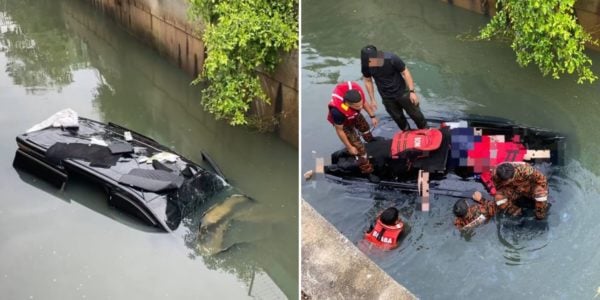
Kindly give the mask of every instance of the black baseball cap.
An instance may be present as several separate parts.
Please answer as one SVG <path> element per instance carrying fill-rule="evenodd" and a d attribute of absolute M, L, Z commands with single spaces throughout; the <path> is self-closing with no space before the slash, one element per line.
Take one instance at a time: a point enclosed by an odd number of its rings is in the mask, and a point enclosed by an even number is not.
<path fill-rule="evenodd" d="M 363 54 L 368 58 L 373 58 L 377 57 L 378 51 L 375 45 L 367 45 L 361 50 L 361 54 Z"/>
<path fill-rule="evenodd" d="M 343 98 L 345 102 L 352 103 L 357 103 L 361 101 L 362 99 L 360 93 L 357 91 L 359 90 L 350 90 L 346 92 Z"/>
<path fill-rule="evenodd" d="M 372 58 L 383 58 L 384 56 L 383 52 L 377 50 L 376 46 L 372 45 L 367 45 L 361 49 L 361 70 L 364 76 L 369 66 L 369 60 Z"/>

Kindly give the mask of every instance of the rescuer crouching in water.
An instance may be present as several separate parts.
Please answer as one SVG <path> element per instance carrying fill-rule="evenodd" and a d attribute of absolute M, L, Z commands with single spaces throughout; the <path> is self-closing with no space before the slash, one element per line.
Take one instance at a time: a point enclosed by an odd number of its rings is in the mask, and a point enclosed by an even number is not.
<path fill-rule="evenodd" d="M 399 217 L 399 212 L 394 206 L 383 211 L 378 217 L 375 223 L 365 234 L 365 240 L 379 248 L 386 250 L 390 250 L 398 247 L 399 238 L 404 228 L 404 224 Z"/>
<path fill-rule="evenodd" d="M 518 206 L 516 202 L 520 198 L 524 198 L 528 201 L 535 200 L 535 216 L 537 220 L 545 219 L 548 208 L 548 186 L 546 176 L 532 166 L 525 163 L 505 162 L 495 168 L 492 178 L 496 191 L 495 199 L 498 210 L 513 216 L 518 216 L 522 215 L 522 208 Z"/>

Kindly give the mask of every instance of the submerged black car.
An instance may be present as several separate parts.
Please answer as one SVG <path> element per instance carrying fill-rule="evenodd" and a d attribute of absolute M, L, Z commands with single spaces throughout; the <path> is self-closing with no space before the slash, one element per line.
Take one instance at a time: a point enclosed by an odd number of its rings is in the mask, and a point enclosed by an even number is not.
<path fill-rule="evenodd" d="M 71 176 L 81 176 L 103 187 L 108 195 L 109 204 L 136 216 L 151 225 L 169 231 L 175 230 L 180 224 L 183 218 L 195 210 L 213 196 L 229 188 L 224 178 L 203 168 L 150 138 L 133 131 L 111 123 L 106 124 L 85 118 L 78 118 L 77 126 L 49 127 L 19 135 L 16 139 L 18 147 L 13 163 L 14 167 L 26 171 L 44 179 L 58 188 L 62 188 Z"/>
<path fill-rule="evenodd" d="M 429 129 L 396 132 L 391 136 L 379 136 L 373 141 L 366 144 L 367 153 L 374 168 L 374 172 L 382 181 L 375 183 L 380 187 L 387 187 L 409 192 L 418 192 L 423 198 L 423 208 L 428 209 L 429 192 L 451 196 L 468 197 L 474 190 L 485 191 L 488 186 L 491 168 L 505 161 L 530 163 L 546 173 L 554 166 L 563 164 L 565 145 L 564 136 L 548 130 L 524 126 L 501 118 L 478 116 L 469 116 L 456 119 L 428 119 Z M 371 184 L 359 170 L 357 159 L 348 153 L 345 148 L 331 154 L 331 163 L 324 166 L 324 172 L 327 178 L 338 182 Z M 375 131 L 376 136 L 382 132 Z"/>

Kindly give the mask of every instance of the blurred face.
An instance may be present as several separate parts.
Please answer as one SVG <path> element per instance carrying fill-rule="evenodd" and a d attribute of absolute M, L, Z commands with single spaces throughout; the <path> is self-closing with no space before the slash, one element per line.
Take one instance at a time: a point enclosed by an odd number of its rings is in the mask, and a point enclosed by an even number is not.
<path fill-rule="evenodd" d="M 369 58 L 369 67 L 379 67 L 383 66 L 384 60 L 383 58 Z"/>
<path fill-rule="evenodd" d="M 374 57 L 369 58 L 369 67 L 379 67 L 383 66 L 384 62 L 384 53 L 381 51 L 377 51 L 377 55 Z"/>

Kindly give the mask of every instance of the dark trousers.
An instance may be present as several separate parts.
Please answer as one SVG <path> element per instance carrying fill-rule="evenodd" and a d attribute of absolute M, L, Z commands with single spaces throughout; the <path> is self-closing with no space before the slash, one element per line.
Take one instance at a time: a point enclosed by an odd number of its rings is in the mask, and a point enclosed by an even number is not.
<path fill-rule="evenodd" d="M 409 125 L 404 114 L 404 110 L 415 123 L 420 130 L 427 127 L 427 123 L 418 105 L 415 105 L 410 101 L 409 94 L 404 95 L 396 98 L 383 98 L 383 104 L 385 108 L 388 113 L 393 119 L 397 124 L 400 129 L 404 131 L 410 129 Z"/>
<path fill-rule="evenodd" d="M 360 112 L 351 124 L 352 125 L 345 125 L 343 129 L 350 143 L 357 149 L 358 153 L 358 160 L 359 166 L 361 173 L 365 174 L 369 174 L 373 172 L 373 166 L 369 161 L 367 156 L 366 149 L 359 136 L 359 133 L 367 143 L 374 139 L 370 131 L 370 126 Z"/>

